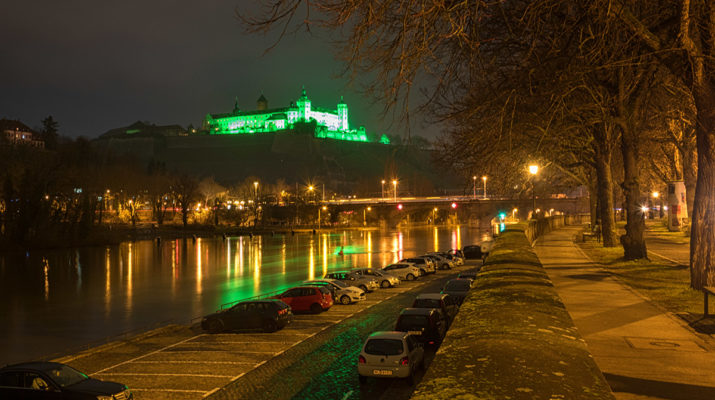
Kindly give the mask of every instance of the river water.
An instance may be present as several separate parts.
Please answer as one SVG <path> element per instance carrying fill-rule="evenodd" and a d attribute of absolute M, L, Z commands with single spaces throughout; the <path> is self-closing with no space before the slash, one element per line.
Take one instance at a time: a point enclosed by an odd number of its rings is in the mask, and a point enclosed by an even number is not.
<path fill-rule="evenodd" d="M 319 278 L 329 271 L 368 266 L 380 267 L 407 257 L 431 251 L 450 249 L 481 242 L 485 236 L 485 231 L 462 226 L 416 228 L 393 231 L 367 230 L 334 231 L 328 233 L 218 238 L 181 239 L 157 243 L 153 241 L 124 242 L 118 245 L 0 255 L 0 365 L 67 354 L 81 347 L 100 343 L 128 332 L 135 333 L 171 322 L 183 323 L 214 311 L 224 303 L 284 289 L 307 279 Z"/>

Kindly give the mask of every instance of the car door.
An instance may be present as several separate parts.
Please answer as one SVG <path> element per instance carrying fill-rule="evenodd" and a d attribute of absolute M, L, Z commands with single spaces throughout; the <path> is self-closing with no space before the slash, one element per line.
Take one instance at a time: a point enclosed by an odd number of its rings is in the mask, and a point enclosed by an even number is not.
<path fill-rule="evenodd" d="M 257 303 L 248 303 L 246 309 L 245 313 L 242 320 L 243 326 L 250 328 L 258 328 L 262 327 L 262 315 L 263 307 L 264 303 L 255 302 Z"/>
<path fill-rule="evenodd" d="M 298 309 L 297 305 L 299 297 L 301 292 L 300 288 L 294 288 L 287 291 L 280 295 L 280 300 L 281 300 L 290 306 L 294 309 Z"/>
<path fill-rule="evenodd" d="M 43 399 L 64 399 L 63 394 L 58 387 L 55 386 L 53 382 L 46 377 L 34 371 L 18 371 L 9 373 L 0 378 L 0 394 L 0 398 L 36 400 Z M 5 388 L 5 384 L 17 385 Z M 6 392 L 10 396 L 5 396 Z M 8 391 L 3 390 L 8 388 Z"/>
<path fill-rule="evenodd" d="M 225 328 L 229 330 L 239 329 L 246 328 L 243 324 L 244 317 L 247 305 L 246 303 L 240 303 L 230 308 L 225 314 L 222 319 L 223 319 Z"/>

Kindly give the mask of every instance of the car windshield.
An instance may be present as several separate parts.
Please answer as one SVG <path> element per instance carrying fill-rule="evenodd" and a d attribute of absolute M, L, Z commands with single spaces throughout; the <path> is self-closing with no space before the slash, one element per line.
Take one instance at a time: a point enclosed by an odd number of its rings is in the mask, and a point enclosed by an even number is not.
<path fill-rule="evenodd" d="M 86 375 L 69 367 L 64 365 L 61 365 L 57 367 L 46 371 L 46 372 L 56 383 L 62 387 L 70 386 L 82 381 L 89 379 Z"/>
<path fill-rule="evenodd" d="M 402 315 L 399 319 L 397 325 L 397 330 L 405 329 L 409 330 L 412 329 L 420 329 L 428 325 L 428 320 L 426 316 L 422 315 Z"/>
<path fill-rule="evenodd" d="M 403 353 L 403 344 L 401 340 L 393 339 L 370 339 L 367 343 L 364 350 L 366 354 L 377 355 L 398 355 Z"/>
<path fill-rule="evenodd" d="M 416 299 L 413 305 L 414 308 L 439 308 L 441 307 L 440 302 L 439 300 L 435 299 Z"/>
<path fill-rule="evenodd" d="M 445 290 L 447 290 L 466 291 L 470 289 L 470 281 L 466 280 L 452 280 L 446 283 Z"/>

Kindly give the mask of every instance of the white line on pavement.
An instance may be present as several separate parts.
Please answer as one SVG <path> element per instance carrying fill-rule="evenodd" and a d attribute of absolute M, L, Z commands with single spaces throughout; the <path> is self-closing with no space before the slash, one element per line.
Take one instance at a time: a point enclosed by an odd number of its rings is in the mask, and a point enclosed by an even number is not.
<path fill-rule="evenodd" d="M 207 361 L 185 360 L 170 360 L 172 361 L 159 360 L 151 361 L 149 360 L 133 361 L 132 364 L 217 364 L 240 365 L 255 365 L 255 362 L 228 361 Z"/>
<path fill-rule="evenodd" d="M 89 375 L 95 375 L 103 372 L 117 367 L 146 357 L 153 354 L 158 353 L 166 349 L 171 348 L 199 337 L 204 336 L 204 334 L 200 334 L 195 336 L 164 347 L 146 354 L 125 361 L 103 369 Z"/>
<path fill-rule="evenodd" d="M 154 391 L 167 392 L 188 393 L 206 393 L 206 391 L 202 390 L 187 390 L 177 389 L 155 388 L 133 388 L 132 386 L 131 390 L 132 392 L 141 391 Z"/>
<path fill-rule="evenodd" d="M 200 374 L 162 373 L 124 373 L 119 372 L 115 373 L 102 373 L 96 375 L 107 376 L 161 376 L 184 377 L 192 377 L 215 378 L 231 378 L 231 375 L 222 375 Z"/>

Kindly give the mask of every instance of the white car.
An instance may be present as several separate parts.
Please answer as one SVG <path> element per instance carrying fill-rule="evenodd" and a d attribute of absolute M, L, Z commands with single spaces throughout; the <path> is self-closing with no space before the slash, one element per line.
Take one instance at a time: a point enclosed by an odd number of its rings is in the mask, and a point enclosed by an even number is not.
<path fill-rule="evenodd" d="M 322 279 L 331 279 L 343 281 L 347 284 L 356 286 L 366 292 L 371 292 L 379 288 L 378 281 L 368 276 L 363 276 L 347 271 L 336 271 L 338 272 L 327 273 Z"/>
<path fill-rule="evenodd" d="M 400 260 L 400 262 L 407 262 L 415 264 L 415 266 L 419 268 L 421 272 L 421 275 L 434 274 L 437 270 L 436 266 L 434 262 L 431 257 L 425 256 L 420 256 L 416 257 L 408 258 Z"/>
<path fill-rule="evenodd" d="M 381 288 L 388 288 L 395 287 L 399 285 L 400 281 L 399 277 L 398 277 L 383 270 L 370 268 L 355 268 L 350 271 L 356 273 L 359 275 L 371 277 L 379 282 Z"/>
<path fill-rule="evenodd" d="M 426 255 L 432 257 L 435 261 L 438 269 L 442 270 L 445 269 L 451 269 L 456 265 L 452 261 L 448 259 L 443 255 L 441 253 L 433 252 L 434 253 L 429 253 Z"/>
<path fill-rule="evenodd" d="M 409 384 L 414 384 L 414 376 L 416 369 L 424 367 L 424 346 L 416 340 L 414 336 L 406 332 L 390 331 L 379 331 L 371 334 L 364 343 L 358 359 L 358 371 L 360 383 L 366 383 L 367 377 L 386 378 L 406 378 Z"/>
<path fill-rule="evenodd" d="M 306 284 L 312 284 L 328 286 L 332 293 L 335 293 L 334 302 L 346 305 L 365 300 L 366 296 L 365 292 L 360 288 L 353 286 L 349 286 L 342 281 L 331 279 L 316 279 L 314 280 L 303 281 Z"/>
<path fill-rule="evenodd" d="M 412 263 L 404 262 L 392 264 L 386 266 L 381 269 L 387 272 L 396 276 L 402 280 L 412 281 L 418 279 L 419 276 L 421 276 L 421 272 L 419 268 Z"/>

